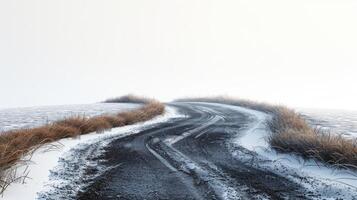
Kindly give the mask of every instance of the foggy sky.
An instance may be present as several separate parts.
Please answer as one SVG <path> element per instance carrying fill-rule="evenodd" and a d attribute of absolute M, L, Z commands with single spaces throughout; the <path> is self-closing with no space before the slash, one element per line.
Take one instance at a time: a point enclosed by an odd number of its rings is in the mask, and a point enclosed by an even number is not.
<path fill-rule="evenodd" d="M 177 97 L 223 94 L 256 100 L 302 107 L 357 109 L 357 0 L 274 0 L 270 1 L 260 0 L 239 1 L 235 0 L 107 0 L 103 1 L 85 0 L 0 0 L 0 107 L 9 107 L 97 102 L 109 97 L 118 96 L 128 93 L 143 94 L 163 100 L 169 100 Z"/>

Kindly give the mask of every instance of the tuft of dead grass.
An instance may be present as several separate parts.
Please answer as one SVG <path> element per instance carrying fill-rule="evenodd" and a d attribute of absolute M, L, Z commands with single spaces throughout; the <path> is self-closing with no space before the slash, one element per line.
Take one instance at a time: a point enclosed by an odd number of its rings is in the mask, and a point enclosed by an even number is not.
<path fill-rule="evenodd" d="M 309 125 L 306 120 L 293 110 L 282 106 L 278 106 L 233 98 L 225 96 L 215 96 L 217 97 L 199 98 L 190 98 L 180 99 L 176 101 L 210 102 L 227 104 L 239 106 L 261 111 L 273 115 L 272 119 L 268 122 L 268 126 L 272 132 L 268 139 L 271 147 L 280 152 L 289 153 L 293 153 L 308 159 L 314 159 L 338 168 L 342 168 L 357 169 L 357 139 L 349 139 L 336 134 L 331 133 L 314 128 Z"/>
<path fill-rule="evenodd" d="M 310 158 L 318 160 L 330 165 L 340 168 L 346 168 L 357 169 L 357 139 L 349 139 L 343 136 L 309 126 L 307 122 L 298 114 L 294 111 L 280 106 L 275 113 L 273 119 L 268 124 L 272 132 L 269 138 L 269 142 L 272 147 L 281 152 L 288 153 L 294 153 L 305 158 Z"/>
<path fill-rule="evenodd" d="M 104 101 L 103 103 L 139 103 L 143 104 L 151 102 L 156 100 L 149 98 L 140 96 L 132 95 L 134 94 L 129 94 L 124 96 L 111 98 Z"/>
<path fill-rule="evenodd" d="M 134 110 L 119 113 L 115 115 L 106 115 L 89 118 L 82 116 L 75 116 L 36 128 L 16 130 L 0 133 L 0 194 L 5 190 L 8 185 L 19 178 L 10 170 L 13 166 L 21 162 L 23 157 L 27 155 L 43 145 L 65 138 L 72 137 L 76 137 L 80 135 L 95 132 L 100 133 L 111 128 L 124 126 L 152 119 L 154 117 L 164 113 L 165 109 L 164 105 L 156 101 L 152 101 L 139 108 Z"/>

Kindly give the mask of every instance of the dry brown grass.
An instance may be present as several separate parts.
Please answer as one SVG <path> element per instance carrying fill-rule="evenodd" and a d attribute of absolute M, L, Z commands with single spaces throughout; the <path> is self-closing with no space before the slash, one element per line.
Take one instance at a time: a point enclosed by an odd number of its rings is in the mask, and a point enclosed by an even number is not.
<path fill-rule="evenodd" d="M 282 106 L 276 106 L 263 103 L 257 103 L 252 101 L 242 100 L 221 96 L 216 97 L 206 98 L 193 98 L 179 99 L 179 101 L 211 102 L 229 104 L 250 108 L 272 114 L 273 118 L 268 123 L 270 129 L 272 133 L 268 139 L 268 141 L 272 147 L 278 151 L 286 153 L 293 153 L 301 156 L 305 158 L 310 158 L 318 160 L 338 168 L 342 168 L 357 169 L 357 139 L 348 139 L 339 135 L 321 131 L 310 126 L 305 120 L 305 119 L 293 110 Z"/>
<path fill-rule="evenodd" d="M 149 98 L 140 96 L 132 95 L 134 94 L 129 94 L 124 96 L 111 98 L 104 101 L 104 103 L 144 103 L 148 103 L 156 100 Z"/>
<path fill-rule="evenodd" d="M 272 134 L 269 138 L 270 145 L 278 151 L 288 153 L 294 153 L 307 158 L 312 158 L 321 161 L 339 168 L 348 168 L 357 169 L 357 139 L 349 139 L 340 135 L 312 128 L 301 116 L 292 110 L 281 107 L 279 107 L 275 113 L 273 119 L 269 122 L 269 126 L 272 131 Z"/>
<path fill-rule="evenodd" d="M 19 177 L 8 177 L 13 174 L 9 171 L 15 164 L 20 162 L 23 157 L 41 146 L 60 139 L 77 136 L 94 132 L 100 133 L 106 130 L 114 127 L 118 127 L 148 120 L 154 118 L 154 117 L 163 113 L 165 108 L 161 103 L 152 101 L 138 109 L 120 113 L 113 115 L 98 116 L 96 117 L 88 118 L 81 116 L 72 117 L 37 128 L 25 129 L 0 133 L 0 195 L 10 183 Z"/>

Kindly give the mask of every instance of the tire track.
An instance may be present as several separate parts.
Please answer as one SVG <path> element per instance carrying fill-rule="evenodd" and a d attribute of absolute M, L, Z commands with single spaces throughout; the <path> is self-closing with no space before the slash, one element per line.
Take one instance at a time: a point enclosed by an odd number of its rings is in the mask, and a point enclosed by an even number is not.
<path fill-rule="evenodd" d="M 105 167 L 115 167 L 104 176 L 99 177 L 76 199 L 112 199 L 116 197 L 120 199 L 223 199 L 307 199 L 300 194 L 304 191 L 299 185 L 273 173 L 252 168 L 245 163 L 238 160 L 231 155 L 226 145 L 233 138 L 247 130 L 247 124 L 251 125 L 254 119 L 231 109 L 214 105 L 191 103 L 172 104 L 188 117 L 187 118 L 161 124 L 148 130 L 114 141 L 107 146 L 103 159 L 107 160 Z"/>

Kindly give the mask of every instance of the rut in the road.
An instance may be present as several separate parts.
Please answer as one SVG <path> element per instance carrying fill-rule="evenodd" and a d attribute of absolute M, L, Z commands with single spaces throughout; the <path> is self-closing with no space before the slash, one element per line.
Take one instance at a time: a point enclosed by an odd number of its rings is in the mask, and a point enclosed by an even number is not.
<path fill-rule="evenodd" d="M 188 117 L 163 123 L 151 128 L 129 136 L 112 141 L 106 147 L 101 157 L 105 161 L 100 163 L 102 167 L 109 169 L 105 174 L 97 177 L 86 187 L 77 194 L 76 199 L 90 200 L 99 199 L 173 199 L 263 199 L 307 199 L 301 186 L 285 178 L 271 172 L 257 169 L 242 161 L 233 156 L 228 147 L 231 139 L 239 134 L 243 134 L 247 125 L 252 123 L 251 119 L 244 114 L 220 106 L 185 103 L 180 103 L 173 105 Z"/>

